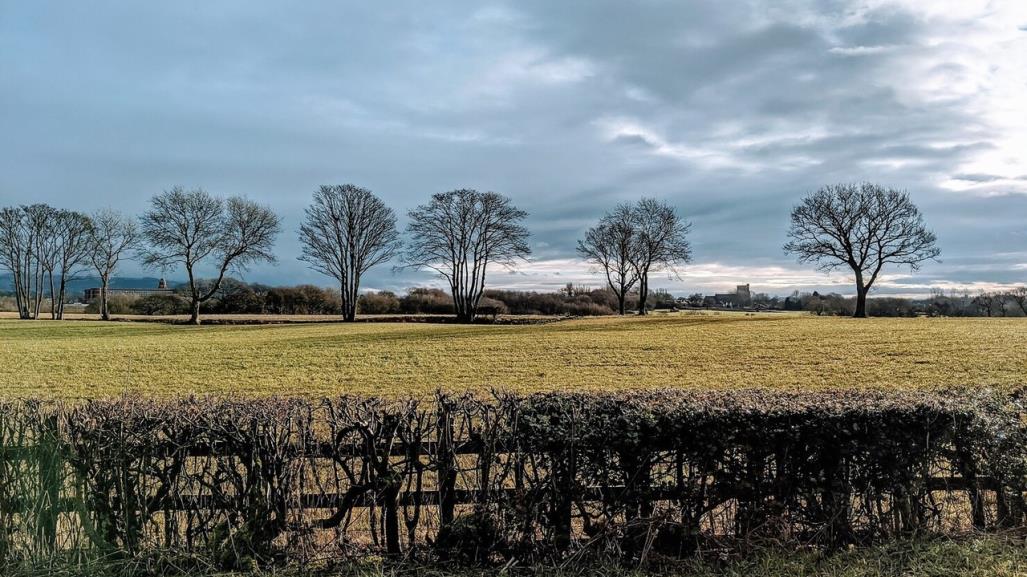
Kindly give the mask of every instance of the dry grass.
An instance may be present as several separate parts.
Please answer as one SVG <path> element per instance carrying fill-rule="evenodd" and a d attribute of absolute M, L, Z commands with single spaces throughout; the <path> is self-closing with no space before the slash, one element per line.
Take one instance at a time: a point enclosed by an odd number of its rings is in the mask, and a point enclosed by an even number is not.
<path fill-rule="evenodd" d="M 1027 383 L 1027 319 L 875 319 L 821 318 L 794 315 L 674 314 L 644 318 L 595 318 L 526 326 L 469 326 L 414 323 L 304 324 L 193 327 L 148 323 L 21 321 L 0 319 L 0 395 L 81 398 L 137 393 L 162 396 L 196 393 L 332 395 L 344 392 L 392 396 L 421 395 L 440 387 L 452 390 L 486 390 L 493 387 L 519 391 L 611 389 L 670 387 L 779 387 L 796 389 L 848 387 L 933 387 L 957 385 L 1012 386 Z"/>
<path fill-rule="evenodd" d="M 207 569 L 190 559 L 181 562 L 172 557 L 152 560 L 149 564 L 109 561 L 60 567 L 12 567 L 8 573 L 12 577 L 121 577 L 138 574 L 156 574 L 172 577 L 262 577 L 273 575 L 284 577 L 587 577 L 956 577 L 1027 577 L 1027 551 L 1021 538 L 997 536 L 974 536 L 959 540 L 909 540 L 829 554 L 805 553 L 771 548 L 754 550 L 744 557 L 719 561 L 715 559 L 681 561 L 644 569 L 631 568 L 609 564 L 592 564 L 559 568 L 546 565 L 534 567 L 521 564 L 506 568 L 464 568 L 388 562 L 384 560 L 357 561 L 323 569 L 315 567 L 286 567 L 270 571 L 228 572 Z"/>

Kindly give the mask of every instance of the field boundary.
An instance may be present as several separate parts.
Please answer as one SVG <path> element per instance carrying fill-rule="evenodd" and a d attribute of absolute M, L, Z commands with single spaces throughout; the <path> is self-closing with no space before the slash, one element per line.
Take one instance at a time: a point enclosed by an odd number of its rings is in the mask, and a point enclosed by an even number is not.
<path fill-rule="evenodd" d="M 696 394 L 570 395 L 497 396 L 491 399 L 439 396 L 432 402 L 389 402 L 374 398 L 225 400 L 211 399 L 94 401 L 79 406 L 26 402 L 0 406 L 0 561 L 116 551 L 130 555 L 156 550 L 229 551 L 234 559 L 312 561 L 377 552 L 396 557 L 427 554 L 478 559 L 547 558 L 591 551 L 631 558 L 653 551 L 680 556 L 735 540 L 768 539 L 823 548 L 882 541 L 912 534 L 955 534 L 1025 527 L 1024 409 L 1017 396 L 966 392 L 955 395 L 860 393 L 779 394 L 736 392 Z"/>

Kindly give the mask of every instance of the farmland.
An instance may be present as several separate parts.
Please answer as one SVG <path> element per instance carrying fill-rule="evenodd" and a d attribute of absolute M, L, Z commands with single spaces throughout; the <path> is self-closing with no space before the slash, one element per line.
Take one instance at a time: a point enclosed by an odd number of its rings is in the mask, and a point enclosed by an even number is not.
<path fill-rule="evenodd" d="M 677 387 L 762 387 L 796 389 L 865 387 L 901 388 L 969 385 L 1011 387 L 1027 382 L 1027 323 L 1020 319 L 855 319 L 773 314 L 670 314 L 641 318 L 594 318 L 535 325 L 461 325 L 414 323 L 306 323 L 300 324 L 184 326 L 154 323 L 0 320 L 0 394 L 6 397 L 93 398 L 129 394 L 161 396 L 203 394 L 324 396 L 348 393 L 399 397 L 426 395 L 437 389 L 484 392 L 492 388 L 521 392 L 552 390 L 611 390 Z"/>

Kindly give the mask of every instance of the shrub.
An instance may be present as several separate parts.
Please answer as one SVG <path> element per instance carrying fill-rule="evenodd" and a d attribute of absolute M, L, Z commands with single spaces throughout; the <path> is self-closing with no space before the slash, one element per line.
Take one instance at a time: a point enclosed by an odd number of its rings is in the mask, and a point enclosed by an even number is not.
<path fill-rule="evenodd" d="M 358 302 L 358 312 L 362 314 L 392 314 L 401 312 L 400 300 L 395 294 L 389 291 L 380 291 L 378 292 L 370 292 L 360 295 Z"/>
<path fill-rule="evenodd" d="M 116 294 L 108 294 L 108 309 L 111 314 L 132 314 L 134 304 L 140 298 L 136 295 Z M 99 299 L 94 299 L 87 304 L 85 311 L 91 314 L 99 314 Z"/>
<path fill-rule="evenodd" d="M 310 285 L 301 285 L 297 287 L 279 287 L 268 289 L 265 299 L 265 309 L 268 314 L 308 314 L 331 315 L 341 313 L 341 298 L 337 292 Z"/>
<path fill-rule="evenodd" d="M 172 315 L 187 314 L 189 311 L 189 302 L 181 296 L 175 295 L 167 295 L 155 294 L 145 296 L 137 299 L 131 305 L 131 309 L 133 313 L 143 315 Z"/>
<path fill-rule="evenodd" d="M 17 305 L 15 296 L 4 295 L 0 295 L 0 311 L 5 312 L 17 312 Z"/>
<path fill-rule="evenodd" d="M 454 308 L 451 295 L 440 289 L 430 288 L 413 288 L 401 300 L 401 311 L 406 314 L 454 314 Z"/>

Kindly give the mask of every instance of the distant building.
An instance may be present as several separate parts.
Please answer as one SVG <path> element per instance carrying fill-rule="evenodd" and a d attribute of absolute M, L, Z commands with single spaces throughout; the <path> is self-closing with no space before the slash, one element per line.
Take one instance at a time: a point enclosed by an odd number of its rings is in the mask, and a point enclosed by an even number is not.
<path fill-rule="evenodd" d="M 746 308 L 752 306 L 752 297 L 749 283 L 744 285 L 737 285 L 735 295 L 739 307 Z"/>
<path fill-rule="evenodd" d="M 752 297 L 749 283 L 744 285 L 737 285 L 734 293 L 720 293 L 704 297 L 703 306 L 710 308 L 718 307 L 727 308 L 748 308 L 752 306 Z"/>
<path fill-rule="evenodd" d="M 107 290 L 108 296 L 119 295 L 141 297 L 153 295 L 170 295 L 174 293 L 173 289 L 168 288 L 165 278 L 160 278 L 157 288 L 153 289 L 137 288 L 110 288 Z M 84 301 L 88 302 L 100 297 L 101 287 L 90 288 L 85 290 L 83 295 Z"/>

